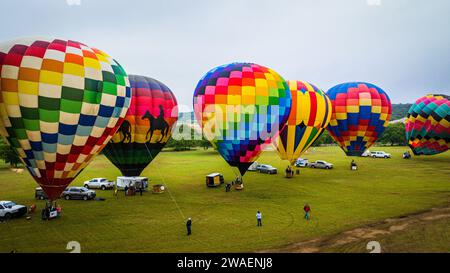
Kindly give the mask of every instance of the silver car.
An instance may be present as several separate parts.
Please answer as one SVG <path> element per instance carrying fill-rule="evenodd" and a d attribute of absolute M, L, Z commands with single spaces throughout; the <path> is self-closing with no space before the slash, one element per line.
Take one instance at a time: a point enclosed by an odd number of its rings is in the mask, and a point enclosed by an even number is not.
<path fill-rule="evenodd" d="M 277 174 L 277 169 L 270 165 L 265 164 L 261 164 L 257 166 L 258 171 L 261 173 L 273 174 Z"/>
<path fill-rule="evenodd" d="M 96 195 L 95 191 L 87 189 L 83 187 L 67 187 L 63 192 L 61 196 L 63 198 L 67 200 L 75 199 L 84 200 L 88 200 L 93 199 L 97 196 Z"/>
<path fill-rule="evenodd" d="M 328 169 L 332 169 L 333 168 L 333 164 L 327 162 L 322 160 L 318 160 L 316 161 L 311 163 L 308 165 L 312 168 Z"/>

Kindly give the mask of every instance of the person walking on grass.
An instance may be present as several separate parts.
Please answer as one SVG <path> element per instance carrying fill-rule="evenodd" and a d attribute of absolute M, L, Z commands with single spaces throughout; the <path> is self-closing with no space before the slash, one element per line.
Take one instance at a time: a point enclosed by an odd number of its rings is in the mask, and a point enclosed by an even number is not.
<path fill-rule="evenodd" d="M 303 209 L 304 209 L 305 214 L 304 218 L 309 221 L 310 219 L 310 215 L 311 209 L 309 205 L 309 204 L 306 203 Z"/>
<path fill-rule="evenodd" d="M 257 222 L 257 226 L 259 226 L 257 227 L 262 226 L 262 215 L 260 211 L 257 211 L 256 216 Z"/>
<path fill-rule="evenodd" d="M 128 194 L 128 190 L 129 188 L 127 184 L 126 184 L 124 188 L 125 196 L 129 195 Z"/>
<path fill-rule="evenodd" d="M 191 232 L 192 222 L 191 218 L 188 218 L 187 223 L 186 221 L 187 233 L 188 236 L 191 235 L 192 231 Z"/>

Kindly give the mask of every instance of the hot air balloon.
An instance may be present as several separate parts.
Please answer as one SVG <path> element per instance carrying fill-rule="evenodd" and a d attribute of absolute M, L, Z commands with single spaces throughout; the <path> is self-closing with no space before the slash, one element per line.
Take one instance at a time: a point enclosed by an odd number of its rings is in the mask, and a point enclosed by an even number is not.
<path fill-rule="evenodd" d="M 259 156 L 262 152 L 261 148 L 264 143 L 268 141 L 278 132 L 280 124 L 284 124 L 288 117 L 291 105 L 291 96 L 287 84 L 281 76 L 270 68 L 251 63 L 231 63 L 210 70 L 199 82 L 194 93 L 193 104 L 196 117 L 206 136 L 217 149 L 221 155 L 230 165 L 238 168 L 242 177 L 248 168 Z"/>
<path fill-rule="evenodd" d="M 387 94 L 380 88 L 370 83 L 358 82 L 352 82 L 338 85 L 332 88 L 326 93 L 331 101 L 332 107 L 332 115 L 329 126 L 327 128 L 330 134 L 348 156 L 361 156 L 365 150 L 372 146 L 375 142 L 382 134 L 390 119 L 392 111 L 391 103 Z"/>
<path fill-rule="evenodd" d="M 405 126 L 406 138 L 410 147 L 415 155 L 432 155 L 444 152 L 450 149 L 450 97 L 445 95 L 427 95 L 417 100 L 409 109 Z"/>
<path fill-rule="evenodd" d="M 162 83 L 154 79 L 148 77 L 133 75 L 129 75 L 132 92 L 131 104 L 125 117 L 125 120 L 117 132 L 104 149 L 104 153 L 109 160 L 119 169 L 124 176 L 139 176 L 143 170 L 158 154 L 166 144 L 171 135 L 171 130 L 178 118 L 178 111 L 176 98 L 168 87 Z"/>
<path fill-rule="evenodd" d="M 289 116 L 285 126 L 279 131 L 279 136 L 275 138 L 274 144 L 281 159 L 290 161 L 291 165 L 294 165 L 298 157 L 310 147 L 314 142 L 323 132 L 328 125 L 331 117 L 331 102 L 322 90 L 311 84 L 301 81 L 292 81 L 287 81 L 291 93 L 292 101 L 292 105 Z"/>
<path fill-rule="evenodd" d="M 54 200 L 103 148 L 116 131 L 123 119 L 130 103 L 131 91 L 126 73 L 118 63 L 104 52 L 75 41 L 67 40 L 38 38 L 28 38 L 0 44 L 0 117 L 0 133 L 17 152 L 29 172 L 46 193 L 50 200 Z"/>

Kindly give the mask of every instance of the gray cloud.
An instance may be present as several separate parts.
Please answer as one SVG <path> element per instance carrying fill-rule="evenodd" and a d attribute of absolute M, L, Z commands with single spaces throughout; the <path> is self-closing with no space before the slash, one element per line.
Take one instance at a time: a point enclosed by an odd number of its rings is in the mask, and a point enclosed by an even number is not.
<path fill-rule="evenodd" d="M 118 60 L 130 74 L 139 74 L 153 77 L 166 83 L 174 92 L 180 103 L 190 105 L 194 88 L 202 75 L 215 66 L 235 61 L 255 62 L 273 68 L 286 79 L 297 79 L 309 81 L 326 90 L 337 84 L 348 81 L 367 81 L 378 85 L 387 91 L 393 102 L 410 102 L 429 92 L 450 93 L 450 36 L 448 30 L 450 23 L 450 0 L 380 0 L 380 6 L 369 5 L 369 0 L 280 0 L 276 1 L 262 0 L 175 0 L 127 1 L 81 0 L 81 5 L 69 6 L 65 0 L 2 1 L 2 8 L 0 41 L 18 37 L 39 35 L 74 39 L 103 50 Z"/>

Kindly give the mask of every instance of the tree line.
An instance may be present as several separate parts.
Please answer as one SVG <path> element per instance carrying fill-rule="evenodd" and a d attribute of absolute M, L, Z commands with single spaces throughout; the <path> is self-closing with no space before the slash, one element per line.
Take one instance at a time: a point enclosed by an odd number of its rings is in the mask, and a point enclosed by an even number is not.
<path fill-rule="evenodd" d="M 377 141 L 378 144 L 394 146 L 404 146 L 408 143 L 405 138 L 405 125 L 401 122 L 389 124 L 382 135 Z M 206 139 L 204 138 L 200 140 L 184 140 L 186 139 L 176 140 L 171 137 L 165 147 L 174 151 L 185 151 L 197 148 L 208 149 L 212 147 L 211 143 Z M 21 162 L 15 151 L 10 146 L 6 144 L 4 140 L 0 137 L 0 159 L 12 167 L 17 167 Z M 318 146 L 335 145 L 334 139 L 330 135 L 326 129 L 321 136 L 314 142 L 313 146 L 317 147 Z"/>

